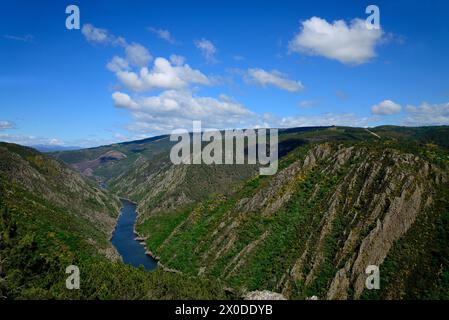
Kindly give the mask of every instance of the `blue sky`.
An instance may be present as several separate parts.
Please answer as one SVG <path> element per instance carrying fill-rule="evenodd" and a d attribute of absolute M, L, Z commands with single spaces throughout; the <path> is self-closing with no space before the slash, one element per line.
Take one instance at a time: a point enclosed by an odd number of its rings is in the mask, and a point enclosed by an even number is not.
<path fill-rule="evenodd" d="M 3 1 L 0 13 L 0 140 L 30 145 L 43 144 L 89 146 L 141 138 L 181 128 L 191 129 L 191 120 L 202 120 L 205 128 L 257 127 L 261 126 L 284 127 L 311 125 L 337 125 L 370 126 L 389 124 L 417 126 L 449 124 L 449 3 L 445 1 L 344 1 L 298 1 L 116 1 Z M 380 7 L 380 30 L 364 30 L 365 9 L 370 3 Z M 81 30 L 67 30 L 65 8 L 70 4 L 77 4 L 81 14 Z"/>

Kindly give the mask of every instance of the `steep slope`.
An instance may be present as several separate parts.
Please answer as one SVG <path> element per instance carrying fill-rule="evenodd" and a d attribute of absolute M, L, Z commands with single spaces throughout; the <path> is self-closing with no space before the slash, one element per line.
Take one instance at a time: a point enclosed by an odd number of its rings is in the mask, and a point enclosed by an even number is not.
<path fill-rule="evenodd" d="M 423 228 L 429 228 L 448 213 L 447 197 L 448 183 L 447 152 L 442 149 L 446 159 L 441 163 L 423 155 L 404 152 L 401 146 L 390 139 L 382 141 L 369 133 L 365 133 L 380 142 L 376 144 L 355 141 L 309 144 L 290 153 L 281 162 L 281 170 L 274 177 L 255 177 L 236 193 L 200 203 L 191 210 L 177 211 L 162 215 L 155 214 L 144 220 L 138 229 L 147 239 L 147 246 L 166 266 L 189 274 L 214 276 L 243 291 L 265 289 L 280 292 L 291 298 L 305 298 L 313 295 L 330 299 L 370 297 L 364 290 L 365 269 L 369 264 L 378 265 L 383 271 L 383 263 L 398 259 L 394 248 L 405 240 L 404 246 L 411 246 L 406 240 L 412 230 L 425 221 Z M 403 270 L 392 271 L 388 277 L 403 276 L 396 281 L 414 283 L 415 294 L 403 286 L 390 287 L 388 295 L 386 290 L 377 293 L 377 297 L 415 297 L 424 293 L 423 283 L 439 290 L 441 295 L 448 293 L 435 283 L 443 281 L 449 267 L 447 252 L 439 246 L 436 255 L 442 256 L 441 277 L 430 274 L 420 283 L 415 283 L 413 276 L 419 265 L 404 266 Z M 433 229 L 430 237 L 442 241 Z M 320 141 L 320 137 L 315 135 L 315 141 Z"/>
<path fill-rule="evenodd" d="M 153 212 L 171 210 L 183 207 L 205 199 L 211 195 L 232 192 L 242 182 L 254 175 L 257 169 L 257 165 L 172 165 L 167 152 L 149 161 L 140 160 L 131 170 L 109 181 L 110 188 L 117 194 L 122 194 L 135 201 L 139 204 L 138 209 L 140 213 L 149 214 Z"/>
<path fill-rule="evenodd" d="M 175 210 L 182 211 L 199 202 L 218 194 L 229 195 L 241 187 L 242 183 L 257 174 L 259 165 L 223 165 L 173 165 L 169 157 L 170 149 L 154 155 L 149 159 L 141 156 L 124 172 L 108 181 L 111 190 L 117 194 L 123 195 L 138 203 L 138 209 L 140 214 L 139 221 L 144 221 L 147 216 L 156 213 L 161 214 Z M 278 156 L 282 158 L 297 147 L 307 142 L 297 135 L 312 132 L 321 132 L 326 128 L 314 127 L 281 130 L 278 148 Z"/>
<path fill-rule="evenodd" d="M 154 211 L 165 211 L 181 208 L 205 199 L 214 194 L 228 194 L 234 191 L 243 182 L 255 174 L 258 167 L 254 165 L 220 165 L 216 166 L 200 165 L 188 165 L 174 166 L 171 162 L 169 156 L 171 147 L 176 143 L 170 141 L 167 135 L 147 139 L 82 150 L 60 152 L 52 154 L 56 158 L 63 161 L 85 175 L 107 183 L 109 189 L 115 193 L 133 200 L 139 203 L 139 213 L 148 214 Z M 296 135 L 309 132 L 321 131 L 327 128 L 315 127 L 289 129 L 280 131 L 279 157 L 283 156 L 298 146 L 305 143 Z"/>
<path fill-rule="evenodd" d="M 166 267 L 200 279 L 215 278 L 242 293 L 254 290 L 269 290 L 279 292 L 292 299 L 309 297 L 315 295 L 322 299 L 449 298 L 449 240 L 448 168 L 449 162 L 448 127 L 408 128 L 385 126 L 371 129 L 342 127 L 285 129 L 280 132 L 280 169 L 274 177 L 257 176 L 257 167 L 237 166 L 172 165 L 167 156 L 171 145 L 166 137 L 59 154 L 59 158 L 69 159 L 76 168 L 76 163 L 94 160 L 111 151 L 122 152 L 127 157 L 100 164 L 92 175 L 106 181 L 113 191 L 137 201 L 139 205 L 138 231 L 145 240 L 147 247 Z M 382 290 L 364 290 L 365 269 L 369 264 L 380 265 Z"/>
<path fill-rule="evenodd" d="M 157 271 L 150 273 L 122 264 L 109 240 L 119 208 L 119 203 L 116 197 L 99 188 L 94 182 L 88 180 L 59 162 L 32 149 L 10 144 L 0 143 L 0 299 L 150 299 L 197 298 L 226 297 L 219 283 Z M 81 290 L 67 290 L 65 286 L 67 276 L 65 272 L 68 265 L 75 265 L 80 268 Z"/>
<path fill-rule="evenodd" d="M 79 150 L 55 152 L 50 154 L 55 158 L 62 161 L 80 172 L 84 174 L 105 182 L 113 178 L 123 174 L 130 170 L 134 167 L 134 163 L 144 160 L 149 161 L 160 154 L 167 151 L 174 143 L 169 140 L 169 136 L 159 136 L 141 140 L 121 143 Z"/>
<path fill-rule="evenodd" d="M 94 183 L 84 178 L 74 171 L 69 169 L 64 165 L 32 149 L 10 144 L 0 143 L 0 174 L 3 182 L 25 193 L 36 195 L 55 206 L 64 209 L 69 213 L 87 220 L 96 226 L 103 233 L 110 234 L 115 226 L 115 221 L 119 208 L 119 202 L 117 198 L 101 189 Z M 25 201 L 27 197 L 16 197 L 13 193 L 4 195 L 16 201 Z"/>

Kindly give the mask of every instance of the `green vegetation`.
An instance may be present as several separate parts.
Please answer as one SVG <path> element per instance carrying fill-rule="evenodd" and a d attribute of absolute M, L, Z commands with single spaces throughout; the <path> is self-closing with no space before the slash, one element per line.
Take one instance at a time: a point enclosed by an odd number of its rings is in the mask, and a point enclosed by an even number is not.
<path fill-rule="evenodd" d="M 201 260 L 207 253 L 214 238 L 221 235 L 214 232 L 219 224 L 224 221 L 223 217 L 231 211 L 240 198 L 252 196 L 265 184 L 260 181 L 269 178 L 259 177 L 250 180 L 243 188 L 229 199 L 219 198 L 215 202 L 207 202 L 196 207 L 190 217 L 179 226 L 176 232 L 162 248 L 152 247 L 152 243 L 148 242 L 151 249 L 155 249 L 162 261 L 172 267 L 191 274 L 196 274 L 201 266 L 212 262 L 212 268 L 208 272 L 211 276 L 219 278 L 223 276 L 232 287 L 253 290 L 264 288 L 271 290 L 276 290 L 278 284 L 287 269 L 294 263 L 305 244 L 308 236 L 316 230 L 326 207 L 328 194 L 345 175 L 346 169 L 344 168 L 334 176 L 327 176 L 315 170 L 303 176 L 299 176 L 290 188 L 294 196 L 290 200 L 287 205 L 270 216 L 265 216 L 258 212 L 249 212 L 244 215 L 236 215 L 233 221 L 238 221 L 235 232 L 236 239 L 231 249 L 214 261 L 210 258 Z M 326 289 L 335 272 L 332 259 L 335 249 L 336 241 L 331 234 L 326 244 L 326 264 L 308 291 L 317 293 L 317 288 L 322 291 Z M 246 255 L 244 264 L 239 260 L 235 260 L 236 256 L 255 241 L 264 238 L 257 247 Z M 290 155 L 285 161 L 300 157 L 308 151 L 301 149 Z M 238 264 L 240 268 L 238 273 L 228 272 Z M 319 190 L 311 200 L 315 185 Z M 339 234 L 339 230 L 336 225 L 334 234 Z"/>
<path fill-rule="evenodd" d="M 190 213 L 191 208 L 187 207 L 186 209 L 176 212 L 164 212 L 153 214 L 149 217 L 145 219 L 143 224 L 140 224 L 137 231 L 140 233 L 147 234 L 148 236 L 146 243 L 149 248 L 158 248 L 174 229 L 177 226 L 183 221 L 185 220 Z"/>
<path fill-rule="evenodd" d="M 56 229 L 44 230 L 40 227 L 28 223 L 27 217 L 16 209 L 11 210 L 0 201 L 0 235 L 1 239 L 0 248 L 0 297 L 11 299 L 196 299 L 227 298 L 219 283 L 202 278 L 195 279 L 190 277 L 161 271 L 149 272 L 106 259 L 87 246 L 78 247 L 80 240 L 73 231 L 69 233 Z M 65 286 L 65 267 L 74 264 L 80 268 L 81 281 L 80 290 L 67 290 Z"/>
<path fill-rule="evenodd" d="M 446 170 L 448 149 L 427 138 L 417 140 L 397 139 L 391 132 L 379 138 L 366 130 L 353 128 L 325 128 L 293 135 L 310 142 L 284 155 L 279 165 L 279 172 L 306 158 L 315 147 L 322 145 L 322 141 L 328 142 L 330 157 L 318 161 L 315 166 L 281 182 L 282 186 L 271 201 L 276 201 L 288 194 L 289 198 L 281 207 L 269 214 L 264 213 L 271 202 L 253 210 L 243 208 L 241 203 L 257 197 L 260 192 L 270 194 L 274 177 L 264 177 L 256 176 L 227 196 L 220 196 L 198 203 L 189 214 L 165 212 L 158 215 L 143 216 L 140 230 L 150 238 L 147 242 L 148 247 L 159 256 L 165 265 L 191 275 L 204 274 L 221 280 L 238 291 L 266 289 L 276 291 L 284 290 L 289 297 L 302 299 L 315 295 L 324 299 L 337 271 L 344 267 L 346 262 L 355 256 L 362 241 L 376 226 L 376 221 L 371 221 L 370 215 L 377 203 L 374 199 L 381 193 L 390 192 L 378 217 L 382 220 L 395 197 L 406 186 L 405 181 L 393 180 L 396 189 L 390 190 L 384 179 L 389 173 L 396 180 L 410 175 L 420 180 L 418 171 L 422 169 L 422 164 L 405 161 L 399 167 L 397 158 L 404 154 L 413 154 L 436 166 L 442 166 L 442 171 Z M 329 169 L 335 166 L 336 159 L 332 156 L 345 148 L 354 153 L 329 175 Z M 432 234 L 431 242 L 441 238 L 441 243 L 448 243 L 441 229 L 439 235 L 432 231 L 417 233 Z M 430 208 L 427 217 L 431 215 L 441 218 L 445 210 L 440 206 Z M 396 298 L 415 297 L 411 284 L 406 290 L 410 294 L 406 296 L 397 295 L 399 286 L 391 286 Z M 445 280 L 435 280 L 440 293 L 434 297 L 444 298 L 448 291 L 441 284 Z M 344 248 L 351 232 L 355 232 L 351 252 Z M 419 219 L 396 245 L 414 233 L 419 223 Z M 443 190 L 447 190 L 447 184 L 434 191 L 426 190 L 444 199 Z M 396 249 L 392 249 L 381 269 L 388 269 L 389 262 Z M 301 262 L 293 277 L 290 272 L 297 262 Z M 335 208 L 329 211 L 336 193 L 338 197 Z M 442 224 L 437 220 L 429 222 L 429 227 Z M 366 185 L 368 175 L 373 175 L 371 185 Z M 401 281 L 401 274 L 394 270 L 393 275 Z M 446 266 L 448 261 L 441 258 L 437 262 Z M 158 234 L 157 241 L 150 239 L 153 232 Z M 385 289 L 377 298 L 388 297 Z M 431 272 L 425 280 L 434 283 Z M 383 280 L 388 279 L 388 272 L 382 271 Z M 430 186 L 434 188 L 433 181 L 422 181 Z M 348 289 L 348 295 L 354 293 L 351 285 Z M 165 237 L 161 237 L 159 230 L 164 230 Z M 372 172 L 374 164 L 381 167 Z M 365 291 L 361 298 L 368 297 Z M 441 279 L 446 279 L 444 271 Z M 403 265 L 404 270 L 411 270 Z M 440 254 L 446 257 L 446 252 Z"/>
<path fill-rule="evenodd" d="M 207 279 L 165 272 L 161 270 L 150 272 L 125 265 L 105 253 L 112 249 L 108 238 L 110 229 L 99 227 L 98 223 L 108 216 L 117 214 L 118 208 L 103 204 L 98 196 L 114 199 L 111 195 L 103 194 L 97 189 L 92 190 L 93 194 L 89 194 L 90 183 L 71 171 L 77 181 L 59 181 L 57 191 L 51 189 L 38 192 L 28 186 L 24 181 L 37 180 L 53 181 L 57 176 L 68 173 L 64 167 L 32 150 L 14 145 L 2 144 L 0 166 L 0 299 L 197 299 L 228 298 L 219 282 Z M 65 286 L 67 275 L 64 270 L 70 265 L 77 265 L 80 269 L 81 290 L 68 290 Z M 45 198 L 57 196 L 61 199 L 70 194 L 78 182 L 86 195 L 86 202 L 78 201 L 73 204 L 62 201 L 58 204 Z M 9 175 L 19 167 L 24 172 L 33 172 L 33 176 L 18 176 L 12 181 Z M 38 168 L 40 174 L 30 171 L 30 167 Z M 101 212 L 111 209 L 116 212 Z"/>
<path fill-rule="evenodd" d="M 396 243 L 380 269 L 382 290 L 364 291 L 362 298 L 367 299 L 408 299 L 412 300 L 429 299 L 449 299 L 449 200 L 449 192 L 448 188 L 441 188 L 434 205 L 425 215 L 421 215 L 406 235 Z"/>
<path fill-rule="evenodd" d="M 449 299 L 449 142 L 449 127 L 407 128 L 384 126 L 370 129 L 334 127 L 280 130 L 279 171 L 275 176 L 257 176 L 257 166 L 225 165 L 172 166 L 168 157 L 171 142 L 165 137 L 82 150 L 53 153 L 56 161 L 31 149 L 9 144 L 0 143 L 0 297 L 11 299 L 47 298 L 66 299 L 198 299 L 235 298 L 247 291 L 266 289 L 282 293 L 291 299 L 303 299 L 315 295 L 322 299 L 327 298 L 338 271 L 346 277 L 339 289 L 340 297 L 353 298 L 358 289 L 355 261 L 360 257 L 366 264 L 383 249 L 385 258 L 381 266 L 381 291 L 361 290 L 361 299 Z M 136 229 L 144 237 L 149 250 L 160 257 L 162 265 L 183 273 L 165 272 L 161 269 L 151 272 L 127 266 L 116 260 L 109 239 L 120 204 L 114 194 L 127 197 L 138 203 L 139 217 Z M 93 180 L 84 178 L 59 161 L 72 165 L 94 160 L 110 151 L 118 151 L 127 157 L 102 163 L 93 171 L 93 178 L 108 182 L 110 192 L 99 189 Z M 363 243 L 378 236 L 374 231 L 380 225 L 391 223 L 387 238 L 406 224 L 412 222 L 390 248 L 376 247 L 376 255 L 364 250 Z M 70 291 L 65 288 L 65 268 L 71 264 L 79 265 L 81 273 L 81 290 Z M 225 295 L 224 287 L 231 287 L 236 293 L 231 296 Z M 415 207 L 420 207 L 415 218 L 406 214 Z"/>

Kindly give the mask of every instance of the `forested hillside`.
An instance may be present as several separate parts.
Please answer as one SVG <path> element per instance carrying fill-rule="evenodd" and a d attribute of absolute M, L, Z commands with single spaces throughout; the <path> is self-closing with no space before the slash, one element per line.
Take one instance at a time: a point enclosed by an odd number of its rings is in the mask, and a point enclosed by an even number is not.
<path fill-rule="evenodd" d="M 371 298 L 447 298 L 448 253 L 444 245 L 449 231 L 446 220 L 449 213 L 448 200 L 448 164 L 447 127 L 419 128 L 379 127 L 372 130 L 334 127 L 304 132 L 286 131 L 281 136 L 283 141 L 301 140 L 303 145 L 282 157 L 279 172 L 273 177 L 254 176 L 230 194 L 221 194 L 193 204 L 156 210 L 142 206 L 138 230 L 147 240 L 148 249 L 166 266 L 193 275 L 204 275 L 220 279 L 228 285 L 242 292 L 265 289 L 283 293 L 286 297 L 303 299 L 314 295 L 324 299 Z M 370 264 L 379 265 L 382 271 L 382 291 L 364 291 L 365 269 Z M 172 177 L 173 181 L 183 180 L 183 175 Z M 429 243 L 434 243 L 433 250 L 427 250 Z"/>
<path fill-rule="evenodd" d="M 118 199 L 66 166 L 32 149 L 10 144 L 0 143 L 0 298 L 15 299 L 146 299 L 203 298 L 224 297 L 224 293 L 219 283 L 211 282 L 206 279 L 196 279 L 186 276 L 158 271 L 151 273 L 123 264 L 109 240 L 119 208 Z M 80 290 L 66 290 L 65 281 L 68 276 L 65 272 L 68 265 L 77 265 L 80 269 Z"/>
<path fill-rule="evenodd" d="M 279 170 L 274 176 L 259 176 L 256 165 L 173 165 L 169 159 L 170 142 L 167 136 L 96 148 L 43 155 L 34 150 L 10 144 L 0 144 L 0 237 L 0 294 L 7 298 L 110 298 L 129 299 L 214 298 L 238 298 L 250 291 L 268 290 L 280 293 L 290 299 L 306 299 L 316 295 L 319 299 L 449 299 L 449 156 L 449 127 L 408 128 L 384 126 L 370 129 L 341 127 L 295 128 L 280 131 Z M 150 272 L 124 265 L 108 241 L 119 209 L 118 196 L 129 198 L 137 203 L 139 215 L 136 227 L 146 246 L 165 268 L 175 272 L 164 272 L 163 268 Z M 81 291 L 65 290 L 65 267 L 70 264 L 79 265 L 84 276 Z M 379 265 L 381 274 L 381 290 L 365 290 L 365 268 L 369 265 Z M 108 189 L 98 187 L 98 181 L 107 183 Z"/>

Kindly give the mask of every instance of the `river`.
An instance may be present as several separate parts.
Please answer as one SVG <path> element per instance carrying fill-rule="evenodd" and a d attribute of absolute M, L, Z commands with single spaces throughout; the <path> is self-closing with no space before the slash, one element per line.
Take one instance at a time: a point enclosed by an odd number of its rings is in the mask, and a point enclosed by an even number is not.
<path fill-rule="evenodd" d="M 151 271 L 157 268 L 157 261 L 151 257 L 145 254 L 145 248 L 135 239 L 136 235 L 134 233 L 134 226 L 137 217 L 136 206 L 135 204 L 127 200 L 121 199 L 122 207 L 116 227 L 111 240 L 114 246 L 122 257 L 124 263 L 137 267 L 143 265 L 146 270 Z"/>

